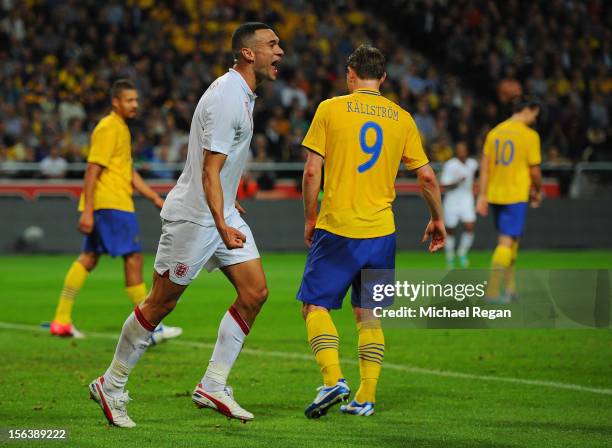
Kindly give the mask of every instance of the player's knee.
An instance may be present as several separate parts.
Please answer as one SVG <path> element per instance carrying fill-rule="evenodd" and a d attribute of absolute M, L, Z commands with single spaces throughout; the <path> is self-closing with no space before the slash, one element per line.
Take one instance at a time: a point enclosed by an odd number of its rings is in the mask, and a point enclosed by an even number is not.
<path fill-rule="evenodd" d="M 141 253 L 132 253 L 130 254 L 125 256 L 124 258 L 126 263 L 127 263 L 132 266 L 137 267 L 141 267 L 143 264 L 143 257 Z"/>
<path fill-rule="evenodd" d="M 243 306 L 251 312 L 257 313 L 261 308 L 267 299 L 268 295 L 268 288 L 265 286 L 259 287 L 250 288 L 246 291 L 241 294 L 242 302 Z"/>
<path fill-rule="evenodd" d="M 498 239 L 498 246 L 501 246 L 511 248 L 515 240 L 511 237 L 506 235 L 500 235 Z"/>
<path fill-rule="evenodd" d="M 97 254 L 93 253 L 83 253 L 81 254 L 80 254 L 77 260 L 87 271 L 92 271 L 96 266 L 100 257 Z"/>
<path fill-rule="evenodd" d="M 329 310 L 323 307 L 316 305 L 312 304 L 304 303 L 302 307 L 302 317 L 306 320 L 308 316 L 311 312 L 318 311 L 326 311 L 328 312 Z"/>
<path fill-rule="evenodd" d="M 263 304 L 264 304 L 267 299 L 269 294 L 269 290 L 266 286 L 262 286 L 264 287 L 254 288 L 251 292 L 251 301 L 258 304 L 260 308 Z"/>

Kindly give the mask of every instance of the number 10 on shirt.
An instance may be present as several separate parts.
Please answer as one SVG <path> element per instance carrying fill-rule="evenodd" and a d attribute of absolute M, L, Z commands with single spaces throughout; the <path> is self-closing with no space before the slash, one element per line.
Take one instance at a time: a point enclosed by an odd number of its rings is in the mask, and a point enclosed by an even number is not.
<path fill-rule="evenodd" d="M 360 132 L 360 146 L 362 151 L 372 156 L 369 160 L 358 167 L 358 172 L 362 173 L 373 167 L 379 158 L 382 149 L 383 141 L 383 134 L 381 126 L 375 122 L 369 121 L 362 126 Z M 367 133 L 369 129 L 374 129 L 376 138 L 372 145 L 368 145 L 366 139 Z"/>
<path fill-rule="evenodd" d="M 501 164 L 507 166 L 512 162 L 514 155 L 514 143 L 510 140 L 505 140 L 501 147 L 501 152 L 500 149 L 500 143 L 499 139 L 495 139 L 495 165 Z"/>

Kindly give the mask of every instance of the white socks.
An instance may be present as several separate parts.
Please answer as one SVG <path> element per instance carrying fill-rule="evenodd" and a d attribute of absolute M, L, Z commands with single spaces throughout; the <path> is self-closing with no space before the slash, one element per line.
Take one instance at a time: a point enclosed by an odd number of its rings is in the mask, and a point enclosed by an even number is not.
<path fill-rule="evenodd" d="M 468 252 L 471 247 L 474 240 L 474 232 L 467 232 L 463 231 L 462 234 L 458 250 L 457 252 L 458 256 L 462 257 L 466 256 Z"/>
<path fill-rule="evenodd" d="M 460 257 L 465 257 L 471 247 L 474 240 L 474 232 L 469 232 L 463 231 L 460 239 L 459 246 L 457 250 L 457 255 Z M 452 264 L 454 260 L 456 239 L 455 237 L 448 235 L 446 241 L 445 248 L 446 260 L 448 264 Z"/>
<path fill-rule="evenodd" d="M 148 346 L 150 337 L 155 327 L 146 320 L 137 306 L 133 313 L 129 315 L 123 326 L 113 360 L 104 375 L 104 391 L 113 396 L 118 396 L 123 393 L 130 373 Z M 238 313 L 233 306 L 225 314 L 220 323 L 216 344 L 206 372 L 201 382 L 205 390 L 211 392 L 222 391 L 226 385 L 228 375 L 240 352 L 250 328 Z"/>
<path fill-rule="evenodd" d="M 222 391 L 226 385 L 228 375 L 242 348 L 244 341 L 250 330 L 249 326 L 245 322 L 232 305 L 222 319 L 220 323 L 216 344 L 206 372 L 201 381 L 204 390 L 210 392 Z"/>
<path fill-rule="evenodd" d="M 447 235 L 445 246 L 446 261 L 450 264 L 453 263 L 455 254 L 455 237 L 451 235 Z"/>
<path fill-rule="evenodd" d="M 137 305 L 134 311 L 126 320 L 123 326 L 114 357 L 104 376 L 104 391 L 113 396 L 118 396 L 122 394 L 128 379 L 128 375 L 137 363 L 149 344 L 149 338 L 155 327 L 146 320 Z"/>

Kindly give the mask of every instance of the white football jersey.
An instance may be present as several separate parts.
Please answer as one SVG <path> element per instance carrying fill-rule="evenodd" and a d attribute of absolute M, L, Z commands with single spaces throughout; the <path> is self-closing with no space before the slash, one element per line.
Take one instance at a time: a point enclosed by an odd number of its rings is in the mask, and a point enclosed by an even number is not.
<path fill-rule="evenodd" d="M 167 221 L 185 220 L 204 226 L 214 226 L 214 221 L 205 197 L 202 180 L 202 174 L 205 150 L 222 153 L 228 155 L 220 174 L 224 203 L 224 214 L 226 221 L 238 213 L 234 206 L 239 183 L 247 162 L 253 130 L 253 110 L 256 96 L 243 78 L 237 71 L 230 68 L 229 72 L 215 80 L 208 88 L 199 101 L 193 116 L 190 130 L 187 159 L 183 171 L 176 184 L 168 195 L 160 215 Z"/>
<path fill-rule="evenodd" d="M 453 184 L 463 178 L 464 180 L 456 187 L 445 192 L 445 204 L 453 202 L 461 203 L 470 202 L 468 198 L 473 199 L 473 187 L 475 174 L 478 169 L 478 165 L 477 161 L 471 158 L 467 158 L 464 164 L 458 158 L 454 157 L 446 162 L 443 166 L 442 173 L 440 179 L 440 184 L 443 185 Z"/>

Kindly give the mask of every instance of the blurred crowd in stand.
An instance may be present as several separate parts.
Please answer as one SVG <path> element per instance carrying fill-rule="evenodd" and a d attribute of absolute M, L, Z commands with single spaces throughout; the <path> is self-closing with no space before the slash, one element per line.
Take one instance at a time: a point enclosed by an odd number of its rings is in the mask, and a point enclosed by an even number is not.
<path fill-rule="evenodd" d="M 542 99 L 543 113 L 538 125 L 546 161 L 563 166 L 582 160 L 610 160 L 610 102 L 612 88 L 610 42 L 610 7 L 603 1 L 449 1 L 421 0 L 385 2 L 370 12 L 372 4 L 366 1 L 249 0 L 182 0 L 170 1 L 136 0 L 99 2 L 92 0 L 1 0 L 0 18 L 0 167 L 4 176 L 81 177 L 83 173 L 70 170 L 68 163 L 85 161 L 90 134 L 97 121 L 110 110 L 109 90 L 113 80 L 127 76 L 137 84 L 140 94 L 141 115 L 130 124 L 135 160 L 147 176 L 171 180 L 178 173 L 173 169 L 150 170 L 154 163 L 181 163 L 185 158 L 192 112 L 206 87 L 232 65 L 230 43 L 232 30 L 243 21 L 264 21 L 275 28 L 285 52 L 279 81 L 260 85 L 254 117 L 255 133 L 252 144 L 252 160 L 262 162 L 298 162 L 304 159 L 300 144 L 320 100 L 345 93 L 345 60 L 358 44 L 368 42 L 382 49 L 387 56 L 388 77 L 382 93 L 412 113 L 432 161 L 443 162 L 452 156 L 455 142 L 466 141 L 473 155 L 479 154 L 485 133 L 508 114 L 508 103 L 519 93 L 530 93 Z M 12 162 L 42 162 L 39 173 L 11 170 Z M 274 186 L 274 173 L 254 173 L 263 189 Z M 382 16 L 391 7 L 396 14 Z"/>

